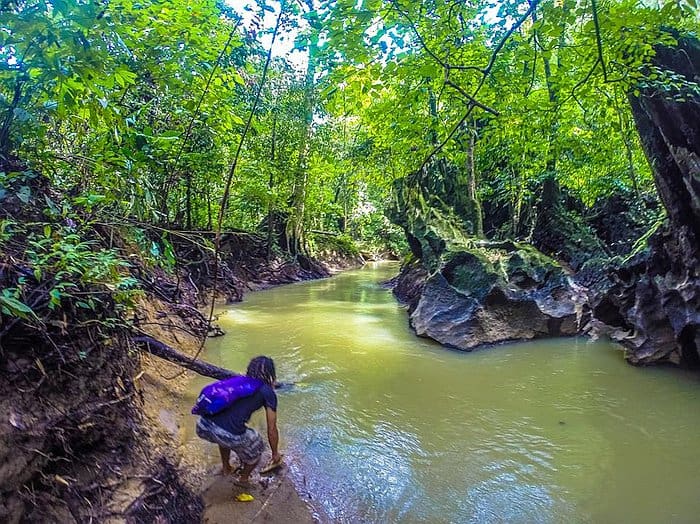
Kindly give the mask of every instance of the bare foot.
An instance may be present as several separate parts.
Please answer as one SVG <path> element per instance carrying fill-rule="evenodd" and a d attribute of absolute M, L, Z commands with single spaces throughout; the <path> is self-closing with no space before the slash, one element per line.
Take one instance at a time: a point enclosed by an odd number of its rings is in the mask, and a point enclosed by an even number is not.
<path fill-rule="evenodd" d="M 230 464 L 226 466 L 222 466 L 222 469 L 217 473 L 223 476 L 238 475 L 240 474 L 242 470 L 242 466 L 232 467 Z"/>
<path fill-rule="evenodd" d="M 233 484 L 239 487 L 250 489 L 254 487 L 254 486 L 249 476 L 237 476 L 239 477 L 234 477 Z"/>

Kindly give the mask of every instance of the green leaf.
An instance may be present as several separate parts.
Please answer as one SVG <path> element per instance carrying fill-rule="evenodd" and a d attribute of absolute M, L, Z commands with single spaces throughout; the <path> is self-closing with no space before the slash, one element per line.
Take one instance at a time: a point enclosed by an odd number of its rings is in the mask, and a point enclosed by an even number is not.
<path fill-rule="evenodd" d="M 26 186 L 21 186 L 19 190 L 17 192 L 17 196 L 20 200 L 20 201 L 24 203 L 28 203 L 31 197 L 31 191 L 30 187 L 25 185 Z"/>
<path fill-rule="evenodd" d="M 29 319 L 29 316 L 36 317 L 34 311 L 27 305 L 15 298 L 4 293 L 0 295 L 0 304 L 10 315 L 25 319 Z"/>
<path fill-rule="evenodd" d="M 54 309 L 58 306 L 60 305 L 61 301 L 62 295 L 58 289 L 54 288 L 49 293 L 50 298 L 49 307 L 50 309 Z"/>

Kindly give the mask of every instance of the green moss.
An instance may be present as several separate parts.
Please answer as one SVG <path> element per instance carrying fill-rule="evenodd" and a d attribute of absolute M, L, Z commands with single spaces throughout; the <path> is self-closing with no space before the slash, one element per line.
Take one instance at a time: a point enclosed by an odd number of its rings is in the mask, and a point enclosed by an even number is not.
<path fill-rule="evenodd" d="M 565 272 L 562 266 L 530 245 L 514 243 L 509 241 L 496 243 L 475 241 L 471 246 L 458 251 L 447 251 L 440 260 L 440 271 L 451 286 L 463 293 L 482 300 L 495 285 L 504 286 L 513 285 L 524 288 L 538 287 L 550 276 L 559 276 L 564 279 Z"/>
<path fill-rule="evenodd" d="M 313 244 L 313 252 L 334 252 L 348 256 L 359 256 L 360 252 L 359 249 L 353 240 L 347 235 L 342 234 L 337 236 L 316 234 L 311 233 Z"/>
<path fill-rule="evenodd" d="M 442 273 L 450 285 L 462 292 L 481 300 L 486 296 L 494 285 L 503 279 L 498 266 L 489 260 L 485 253 L 477 249 L 452 254 L 443 269 Z"/>

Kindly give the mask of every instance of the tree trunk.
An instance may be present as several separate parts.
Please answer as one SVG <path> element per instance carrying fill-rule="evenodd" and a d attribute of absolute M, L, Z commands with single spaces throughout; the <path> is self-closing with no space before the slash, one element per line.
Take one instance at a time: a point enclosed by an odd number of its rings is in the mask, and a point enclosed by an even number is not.
<path fill-rule="evenodd" d="M 437 132 L 439 122 L 438 118 L 437 101 L 435 94 L 429 82 L 432 79 L 428 78 L 426 80 L 428 83 L 429 105 L 429 110 L 430 120 L 431 124 L 429 134 L 429 141 L 433 147 L 437 146 L 439 142 Z"/>
<path fill-rule="evenodd" d="M 212 230 L 213 226 L 212 206 L 211 197 L 211 191 L 210 186 L 208 183 L 206 186 L 207 212 L 207 223 L 206 230 Z"/>
<path fill-rule="evenodd" d="M 613 94 L 613 101 L 617 116 L 621 135 L 625 148 L 626 156 L 630 178 L 636 196 L 640 198 L 640 191 L 638 183 L 636 170 L 634 165 L 633 152 L 633 144 L 630 132 L 634 133 L 629 122 L 629 116 L 622 107 L 621 108 L 618 102 L 618 92 L 616 88 Z"/>
<path fill-rule="evenodd" d="M 269 263 L 272 257 L 273 229 L 274 225 L 273 212 L 273 199 L 272 190 L 274 186 L 274 165 L 275 159 L 276 137 L 277 112 L 275 106 L 272 126 L 271 139 L 270 160 L 271 162 L 268 183 L 268 199 L 267 222 L 267 259 Z"/>
<path fill-rule="evenodd" d="M 192 174 L 190 169 L 188 169 L 186 177 L 186 230 L 192 230 Z"/>
<path fill-rule="evenodd" d="M 22 98 L 22 88 L 24 81 L 20 76 L 15 83 L 12 101 L 8 106 L 4 117 L 0 126 L 0 155 L 6 156 L 12 151 L 12 145 L 10 139 L 10 133 L 13 121 L 15 116 L 14 112 L 17 109 Z"/>
<path fill-rule="evenodd" d="M 304 100 L 305 126 L 299 148 L 298 160 L 294 178 L 293 190 L 291 197 L 291 211 L 286 232 L 288 248 L 291 254 L 296 256 L 301 253 L 303 248 L 305 204 L 308 180 L 308 161 L 312 131 L 314 104 L 314 85 L 315 65 L 313 53 L 313 46 L 309 46 L 309 53 L 305 78 L 305 95 Z"/>
<path fill-rule="evenodd" d="M 476 127 L 474 125 L 474 129 L 469 131 L 468 162 L 467 175 L 468 173 L 467 184 L 467 196 L 469 205 L 472 211 L 473 223 L 474 230 L 473 234 L 480 238 L 484 238 L 483 223 L 483 214 L 481 204 L 478 197 L 475 165 Z"/>
<path fill-rule="evenodd" d="M 556 107 L 558 100 L 558 92 L 553 83 L 551 63 L 540 44 L 540 54 L 542 58 L 545 79 L 550 107 L 550 117 L 547 155 L 545 165 L 545 177 L 542 186 L 540 213 L 544 215 L 545 221 L 549 211 L 559 206 L 561 196 L 558 181 L 556 177 L 557 161 L 557 128 Z M 562 39 L 565 32 L 562 27 L 562 37 L 560 37 L 559 46 L 562 47 L 563 43 Z M 537 16 L 535 11 L 533 11 L 532 18 L 535 23 L 537 22 Z M 560 67 L 560 61 L 558 57 L 557 63 Z"/>

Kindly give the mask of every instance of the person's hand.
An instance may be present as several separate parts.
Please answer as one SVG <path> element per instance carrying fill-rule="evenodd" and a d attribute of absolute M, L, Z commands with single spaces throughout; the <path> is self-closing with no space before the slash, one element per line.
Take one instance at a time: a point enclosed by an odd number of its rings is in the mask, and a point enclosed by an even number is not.
<path fill-rule="evenodd" d="M 261 471 L 262 474 L 268 473 L 278 468 L 282 465 L 282 461 L 283 455 L 279 453 L 275 452 L 276 453 L 272 453 L 270 460 L 265 467 L 262 468 Z"/>

